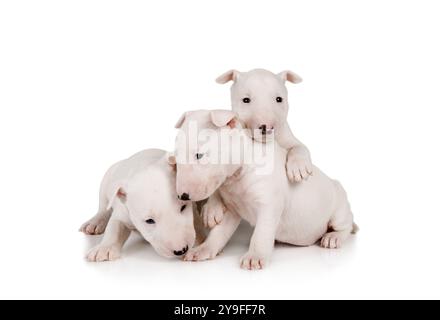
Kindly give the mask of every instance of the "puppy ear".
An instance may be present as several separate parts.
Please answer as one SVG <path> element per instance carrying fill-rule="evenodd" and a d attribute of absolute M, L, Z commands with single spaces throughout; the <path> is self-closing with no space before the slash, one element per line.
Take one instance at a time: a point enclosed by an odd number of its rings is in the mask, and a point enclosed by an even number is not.
<path fill-rule="evenodd" d="M 224 84 L 230 81 L 234 81 L 234 82 L 239 78 L 240 74 L 240 72 L 236 70 L 232 69 L 223 74 L 216 79 L 216 82 L 220 84 Z"/>
<path fill-rule="evenodd" d="M 185 112 L 179 119 L 175 125 L 176 130 L 177 129 L 181 128 L 182 125 L 186 118 L 187 114 L 187 112 Z"/>
<path fill-rule="evenodd" d="M 211 120 L 215 126 L 219 127 L 223 127 L 227 125 L 231 128 L 235 128 L 237 123 L 237 116 L 235 112 L 228 110 L 212 110 L 211 113 Z"/>
<path fill-rule="evenodd" d="M 167 160 L 170 167 L 174 170 L 176 170 L 176 165 L 177 161 L 175 155 L 172 153 L 168 153 L 167 156 Z"/>
<path fill-rule="evenodd" d="M 302 78 L 298 75 L 291 71 L 287 70 L 279 73 L 278 76 L 284 81 L 288 81 L 296 84 L 302 82 Z"/>
<path fill-rule="evenodd" d="M 127 192 L 125 191 L 125 187 L 123 186 L 119 183 L 115 184 L 112 187 L 113 190 L 112 195 L 107 206 L 107 210 L 108 210 L 113 206 L 116 199 L 119 199 L 122 203 L 126 203 L 127 197 Z"/>

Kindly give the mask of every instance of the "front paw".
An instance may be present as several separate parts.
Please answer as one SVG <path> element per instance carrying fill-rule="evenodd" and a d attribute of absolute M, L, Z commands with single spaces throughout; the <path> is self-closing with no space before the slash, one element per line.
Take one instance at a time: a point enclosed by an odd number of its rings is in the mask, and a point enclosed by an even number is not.
<path fill-rule="evenodd" d="M 218 252 L 219 251 L 206 245 L 203 244 L 199 246 L 191 249 L 187 252 L 184 258 L 184 261 L 201 261 L 213 259 L 217 256 Z"/>
<path fill-rule="evenodd" d="M 119 247 L 113 245 L 109 246 L 101 245 L 99 245 L 90 250 L 86 257 L 86 259 L 90 262 L 95 262 L 112 261 L 120 258 L 121 254 L 121 251 Z"/>
<path fill-rule="evenodd" d="M 240 262 L 240 266 L 242 269 L 251 270 L 258 270 L 263 269 L 266 265 L 269 259 L 267 257 L 250 252 L 248 252 L 241 258 Z"/>
<path fill-rule="evenodd" d="M 225 208 L 223 205 L 219 204 L 212 204 L 208 201 L 204 206 L 202 209 L 202 214 L 204 226 L 207 228 L 213 228 L 217 225 L 221 223 L 224 217 L 225 212 Z"/>
<path fill-rule="evenodd" d="M 289 157 L 286 163 L 286 169 L 287 175 L 290 181 L 293 182 L 299 182 L 303 180 L 305 180 L 313 173 L 312 169 L 313 167 L 311 162 L 310 159 L 306 158 L 302 158 L 296 157 L 295 158 Z"/>

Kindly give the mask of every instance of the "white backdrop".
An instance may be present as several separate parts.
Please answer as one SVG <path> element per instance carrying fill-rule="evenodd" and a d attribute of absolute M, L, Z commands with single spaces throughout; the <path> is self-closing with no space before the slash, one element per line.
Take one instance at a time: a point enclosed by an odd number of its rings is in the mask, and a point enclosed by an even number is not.
<path fill-rule="evenodd" d="M 440 298 L 440 260 L 438 246 L 440 219 L 439 191 L 440 171 L 439 137 L 440 81 L 439 5 L 437 1 L 184 1 L 1 1 L 0 6 L 0 191 L 2 202 L 0 226 L 0 298 L 242 298 Z M 250 230 L 244 225 L 222 255 L 215 260 L 201 263 L 187 263 L 158 257 L 151 247 L 135 236 L 127 245 L 121 261 L 97 265 L 85 262 L 82 256 L 99 238 L 86 237 L 76 231 L 81 223 L 95 213 L 100 179 L 111 164 L 144 148 L 157 147 L 172 150 L 174 141 L 174 124 L 183 111 L 199 108 L 229 108 L 229 85 L 217 85 L 213 79 L 231 67 L 244 71 L 260 66 L 276 72 L 289 68 L 303 77 L 304 83 L 289 86 L 291 111 L 288 119 L 295 133 L 310 149 L 314 163 L 345 186 L 361 231 L 340 250 L 332 251 L 319 248 L 277 247 L 272 262 L 266 270 L 253 273 L 238 269 L 238 258 L 246 251 Z"/>

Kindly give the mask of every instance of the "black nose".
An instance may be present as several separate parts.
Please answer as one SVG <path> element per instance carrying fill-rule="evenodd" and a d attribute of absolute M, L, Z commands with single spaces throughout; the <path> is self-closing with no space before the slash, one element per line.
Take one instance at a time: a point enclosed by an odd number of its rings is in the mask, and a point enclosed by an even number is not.
<path fill-rule="evenodd" d="M 261 130 L 262 135 L 266 135 L 267 131 L 267 127 L 266 125 L 262 125 L 258 128 Z"/>
<path fill-rule="evenodd" d="M 190 199 L 189 194 L 187 193 L 182 193 L 184 194 L 180 195 L 179 199 L 185 201 L 189 201 Z"/>
<path fill-rule="evenodd" d="M 186 246 L 186 247 L 179 251 L 173 251 L 174 255 L 179 256 L 184 255 L 188 250 L 188 246 Z"/>

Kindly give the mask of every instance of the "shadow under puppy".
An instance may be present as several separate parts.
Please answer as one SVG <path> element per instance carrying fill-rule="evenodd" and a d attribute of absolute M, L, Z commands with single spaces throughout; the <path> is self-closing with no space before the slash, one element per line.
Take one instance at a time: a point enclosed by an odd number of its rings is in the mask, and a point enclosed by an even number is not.
<path fill-rule="evenodd" d="M 80 231 L 90 235 L 105 233 L 100 244 L 90 250 L 86 257 L 88 261 L 109 261 L 117 259 L 121 256 L 122 247 L 132 231 L 137 231 L 151 244 L 158 254 L 165 257 L 181 257 L 193 246 L 197 237 L 197 242 L 202 242 L 204 238 L 197 206 L 191 202 L 178 199 L 175 189 L 176 181 L 176 166 L 168 163 L 168 152 L 157 149 L 147 149 L 136 154 L 129 158 L 116 163 L 105 174 L 100 187 L 98 214 L 81 226 Z"/>

